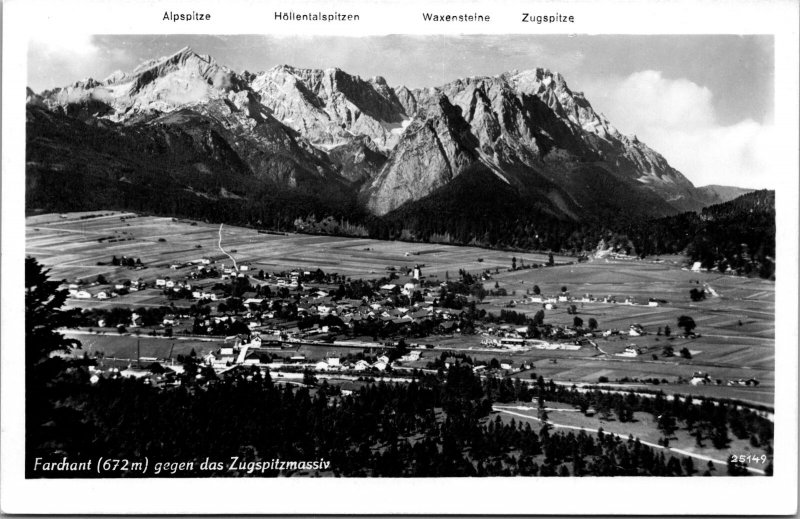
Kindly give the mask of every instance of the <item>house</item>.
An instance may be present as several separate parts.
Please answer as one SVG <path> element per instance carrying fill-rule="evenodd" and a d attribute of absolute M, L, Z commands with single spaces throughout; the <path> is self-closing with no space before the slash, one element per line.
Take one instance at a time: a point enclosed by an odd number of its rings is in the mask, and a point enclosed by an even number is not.
<path fill-rule="evenodd" d="M 166 280 L 164 279 L 156 279 L 156 283 L 155 281 L 156 287 L 164 287 L 166 284 Z"/>
<path fill-rule="evenodd" d="M 695 372 L 690 380 L 690 384 L 695 386 L 700 385 L 705 385 L 711 383 L 711 378 L 708 373 L 700 372 Z"/>
<path fill-rule="evenodd" d="M 440 324 L 441 329 L 446 332 L 452 330 L 456 323 L 451 320 L 447 320 L 449 321 L 445 321 Z"/>
<path fill-rule="evenodd" d="M 252 351 L 247 353 L 244 360 L 244 364 L 247 365 L 256 365 L 260 363 L 260 355 L 257 351 Z"/>
<path fill-rule="evenodd" d="M 407 354 L 403 356 L 399 359 L 401 362 L 411 362 L 419 360 L 421 353 L 422 352 L 414 350 L 416 351 L 411 351 Z"/>
<path fill-rule="evenodd" d="M 366 370 L 370 367 L 368 362 L 367 364 L 367 362 L 363 360 L 358 360 L 355 364 L 352 369 L 356 371 L 362 371 Z"/>
<path fill-rule="evenodd" d="M 140 379 L 151 376 L 151 372 L 147 370 L 141 369 L 135 369 L 129 367 L 129 368 L 125 369 L 120 372 L 120 376 L 124 378 L 133 378 Z"/>
<path fill-rule="evenodd" d="M 372 367 L 380 371 L 385 371 L 389 363 L 382 361 L 379 360 L 372 365 Z"/>
<path fill-rule="evenodd" d="M 411 295 L 416 289 L 417 285 L 409 282 L 403 285 L 402 293 L 405 295 Z"/>
<path fill-rule="evenodd" d="M 499 343 L 500 347 L 511 348 L 521 348 L 525 346 L 525 340 L 521 338 L 507 337 L 500 339 Z"/>
<path fill-rule="evenodd" d="M 328 371 L 329 367 L 329 365 L 324 361 L 318 361 L 314 366 L 314 370 L 317 371 Z"/>
<path fill-rule="evenodd" d="M 641 352 L 640 348 L 638 348 L 634 345 L 629 345 L 631 346 L 626 347 L 624 351 L 621 353 L 616 354 L 617 356 L 626 357 L 637 357 Z"/>
<path fill-rule="evenodd" d="M 89 299 L 92 297 L 90 293 L 84 290 L 80 290 L 75 293 L 74 297 L 78 298 L 79 299 Z"/>
<path fill-rule="evenodd" d="M 344 382 L 339 385 L 342 395 L 345 396 L 352 395 L 354 392 L 359 390 L 360 386 L 352 382 Z"/>
<path fill-rule="evenodd" d="M 106 299 L 110 296 L 105 291 L 101 291 L 96 295 L 97 299 Z"/>
<path fill-rule="evenodd" d="M 170 326 L 179 324 L 179 323 L 175 315 L 171 314 L 166 314 L 163 319 L 162 324 L 165 326 Z"/>

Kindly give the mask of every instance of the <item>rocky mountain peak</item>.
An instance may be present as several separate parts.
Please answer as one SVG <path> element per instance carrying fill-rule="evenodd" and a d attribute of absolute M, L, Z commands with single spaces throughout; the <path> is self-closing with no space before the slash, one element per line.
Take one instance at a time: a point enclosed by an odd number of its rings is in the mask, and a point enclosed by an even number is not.
<path fill-rule="evenodd" d="M 112 85 L 117 83 L 121 83 L 125 81 L 130 79 L 128 75 L 124 72 L 120 70 L 116 70 L 107 76 L 102 82 L 106 85 Z"/>
<path fill-rule="evenodd" d="M 208 61 L 214 61 L 210 56 L 201 56 L 196 53 L 188 46 L 187 46 L 170 55 L 157 58 L 146 61 L 135 67 L 132 73 L 134 75 L 141 74 L 155 67 L 166 67 L 178 65 L 192 59 L 204 59 Z"/>
<path fill-rule="evenodd" d="M 411 90 L 403 86 L 391 87 L 383 76 L 363 78 L 336 67 L 320 69 L 278 65 L 261 72 L 235 72 L 187 46 L 170 55 L 145 62 L 128 74 L 117 70 L 102 82 L 89 79 L 36 96 L 28 93 L 29 104 L 41 104 L 82 120 L 107 119 L 127 124 L 152 121 L 173 113 L 177 114 L 164 120 L 174 127 L 184 123 L 189 111 L 214 121 L 235 135 L 235 140 L 283 150 L 281 157 L 301 156 L 289 161 L 306 174 L 316 177 L 315 170 L 339 175 L 352 186 L 364 186 L 359 196 L 369 210 L 381 215 L 429 195 L 465 172 L 470 176 L 477 169 L 525 196 L 546 194 L 555 212 L 572 216 L 589 210 L 591 193 L 572 193 L 587 186 L 582 175 L 606 176 L 637 191 L 645 190 L 679 209 L 697 206 L 692 185 L 661 156 L 634 137 L 623 136 L 603 115 L 595 111 L 583 93 L 571 90 L 562 74 L 546 68 L 515 70 L 498 75 L 458 78 L 442 86 Z M 262 161 L 262 157 L 250 149 L 248 162 Z"/>
<path fill-rule="evenodd" d="M 276 118 L 308 137 L 314 143 L 323 147 L 337 146 L 348 142 L 360 135 L 366 135 L 385 150 L 393 147 L 408 120 L 404 106 L 384 80 L 366 80 L 337 68 L 318 69 L 298 68 L 286 65 L 279 65 L 254 76 L 249 86 L 261 97 L 261 102 L 271 110 Z"/>

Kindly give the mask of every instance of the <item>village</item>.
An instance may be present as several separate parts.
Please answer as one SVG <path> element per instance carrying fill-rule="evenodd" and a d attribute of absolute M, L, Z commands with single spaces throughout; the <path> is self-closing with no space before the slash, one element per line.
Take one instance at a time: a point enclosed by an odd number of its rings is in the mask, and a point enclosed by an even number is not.
<path fill-rule="evenodd" d="M 206 374 L 247 369 L 273 372 L 273 379 L 301 384 L 306 370 L 322 379 L 411 378 L 415 369 L 437 371 L 459 355 L 482 376 L 529 380 L 533 374 L 567 384 L 613 384 L 624 389 L 672 391 L 772 403 L 772 288 L 765 282 L 696 269 L 681 256 L 664 256 L 642 260 L 606 254 L 573 257 L 551 253 L 497 251 L 478 248 L 259 231 L 186 220 L 121 213 L 45 215 L 31 219 L 28 229 L 31 252 L 45 261 L 67 295 L 66 308 L 79 314 L 79 327 L 63 331 L 84 346 L 75 355 L 88 355 L 104 377 L 114 370 L 146 371 L 150 365 L 182 369 L 178 358 L 193 356 Z M 696 371 L 709 375 L 691 382 Z M 400 360 L 410 351 L 421 356 Z M 78 231 L 80 242 L 68 245 Z M 379 356 L 390 358 L 385 368 Z"/>
<path fill-rule="evenodd" d="M 104 376 L 141 378 L 154 385 L 178 384 L 187 359 L 198 366 L 197 380 L 243 373 L 268 372 L 288 383 L 297 384 L 319 377 L 343 381 L 375 376 L 406 380 L 417 370 L 432 371 L 464 360 L 465 354 L 478 355 L 469 362 L 475 373 L 505 377 L 531 369 L 534 363 L 510 357 L 532 351 L 570 353 L 629 358 L 641 356 L 650 350 L 628 342 L 622 351 L 608 353 L 596 340 L 630 340 L 652 333 L 636 322 L 625 329 L 601 329 L 592 317 L 586 323 L 577 315 L 591 305 L 621 305 L 654 308 L 669 303 L 662 299 L 616 296 L 570 295 L 565 286 L 555 295 L 543 294 L 538 286 L 505 303 L 499 316 L 477 309 L 487 297 L 508 294 L 495 283 L 495 290 L 486 291 L 498 269 L 471 274 L 461 270 L 457 279 L 428 278 L 423 274 L 424 264 L 398 268 L 389 266 L 381 279 L 355 280 L 332 273 L 299 269 L 271 273 L 253 269 L 249 263 L 226 263 L 222 258 L 202 257 L 191 261 L 169 264 L 170 276 L 128 278 L 64 284 L 71 300 L 112 300 L 121 303 L 132 293 L 153 293 L 170 303 L 147 308 L 84 309 L 85 325 L 94 333 L 181 339 L 204 337 L 219 346 L 176 361 L 171 355 L 129 357 L 128 365 L 110 364 L 110 369 L 93 368 L 94 380 Z M 574 317 L 571 326 L 545 323 L 545 311 L 552 313 L 560 308 Z M 132 258 L 114 256 L 110 262 L 146 275 L 147 267 Z M 438 344 L 426 337 L 461 339 L 461 344 Z M 715 383 L 710 379 L 694 377 L 691 383 Z M 696 337 L 690 328 L 683 337 Z"/>

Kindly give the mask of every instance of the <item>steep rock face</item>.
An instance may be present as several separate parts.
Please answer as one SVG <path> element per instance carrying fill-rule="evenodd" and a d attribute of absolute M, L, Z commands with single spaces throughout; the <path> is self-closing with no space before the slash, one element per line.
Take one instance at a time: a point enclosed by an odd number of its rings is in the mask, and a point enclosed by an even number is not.
<path fill-rule="evenodd" d="M 26 105 L 31 106 L 45 107 L 44 103 L 43 98 L 28 87 L 26 87 Z"/>
<path fill-rule="evenodd" d="M 186 109 L 171 112 L 154 120 L 152 124 L 161 124 L 182 127 L 192 124 L 211 124 L 219 128 L 219 133 L 247 166 L 253 176 L 278 188 L 297 189 L 310 192 L 320 192 L 332 184 L 343 184 L 342 179 L 337 175 L 324 153 L 313 147 L 297 133 L 283 125 L 265 112 L 253 114 L 251 105 L 245 100 L 241 100 L 242 109 L 231 100 L 219 99 L 192 110 Z"/>
<path fill-rule="evenodd" d="M 661 156 L 634 137 L 630 138 L 620 133 L 604 116 L 595 112 L 582 93 L 571 91 L 562 76 L 542 68 L 523 72 L 515 71 L 498 76 L 459 79 L 437 88 L 419 89 L 397 97 L 412 102 L 417 110 L 437 101 L 439 96 L 444 95 L 457 107 L 479 144 L 479 160 L 501 177 L 524 192 L 527 184 L 540 182 L 542 177 L 564 188 L 564 193 L 554 197 L 553 201 L 569 200 L 585 212 L 594 211 L 595 204 L 586 199 L 584 175 L 571 175 L 571 171 L 592 164 L 594 173 L 616 176 L 624 188 L 640 193 L 646 200 L 653 200 L 653 196 L 644 196 L 644 190 L 656 194 L 654 210 L 659 215 L 703 206 L 707 198 L 695 190 L 691 183 Z M 389 207 L 385 200 L 369 207 Z M 569 210 L 564 213 L 573 218 L 581 216 Z M 373 190 L 372 196 L 378 196 L 378 190 Z"/>
<path fill-rule="evenodd" d="M 542 160 L 552 149 L 557 148 L 578 156 L 585 153 L 573 128 L 544 105 L 538 98 L 516 91 L 513 86 L 501 78 L 471 78 L 463 80 L 458 80 L 441 87 L 441 92 L 460 108 L 464 117 L 481 143 L 481 150 L 497 164 L 520 162 L 532 167 L 540 165 Z"/>
<path fill-rule="evenodd" d="M 272 110 L 275 117 L 304 135 L 317 145 L 330 147 L 346 143 L 359 135 L 366 135 L 383 148 L 392 148 L 396 143 L 402 130 L 408 121 L 404 108 L 390 87 L 379 77 L 367 82 L 357 76 L 352 76 L 338 69 L 300 69 L 287 66 L 279 66 L 254 76 L 251 83 L 253 90 L 259 94 L 262 103 Z"/>
<path fill-rule="evenodd" d="M 218 65 L 213 58 L 196 54 L 187 47 L 170 56 L 149 61 L 136 68 L 130 75 L 118 72 L 112 74 L 101 83 L 90 78 L 72 85 L 43 92 L 42 96 L 46 105 L 52 109 L 62 109 L 66 114 L 84 119 L 104 116 L 111 120 L 122 122 L 137 120 L 191 105 L 207 103 L 212 100 L 226 97 L 228 93 L 241 91 L 247 86 L 239 76 L 228 68 Z"/>
<path fill-rule="evenodd" d="M 669 165 L 666 159 L 633 136 L 629 137 L 622 134 L 601 114 L 596 113 L 583 93 L 571 91 L 562 75 L 538 68 L 530 71 L 509 73 L 502 75 L 517 91 L 537 96 L 557 115 L 571 123 L 589 148 L 598 154 L 607 165 L 609 173 L 640 183 L 649 189 L 658 192 L 678 210 L 697 209 L 703 205 L 703 201 L 694 191 L 694 187 L 688 179 Z"/>
<path fill-rule="evenodd" d="M 344 144 L 331 148 L 328 152 L 328 157 L 339 169 L 339 175 L 351 182 L 354 187 L 359 187 L 371 180 L 376 176 L 387 161 L 387 157 L 368 136 L 359 136 Z"/>
<path fill-rule="evenodd" d="M 445 96 L 440 96 L 436 102 L 428 104 L 423 110 L 419 111 L 410 126 L 406 129 L 402 140 L 394 150 L 380 174 L 367 189 L 368 197 L 367 207 L 372 212 L 379 215 L 387 213 L 408 201 L 420 199 L 452 180 L 478 159 L 477 147 L 478 143 L 463 119 L 459 109 L 451 104 Z"/>
<path fill-rule="evenodd" d="M 401 86 L 395 90 L 395 95 L 398 101 L 403 108 L 405 114 L 412 116 L 417 112 L 417 101 L 413 92 L 404 86 Z"/>

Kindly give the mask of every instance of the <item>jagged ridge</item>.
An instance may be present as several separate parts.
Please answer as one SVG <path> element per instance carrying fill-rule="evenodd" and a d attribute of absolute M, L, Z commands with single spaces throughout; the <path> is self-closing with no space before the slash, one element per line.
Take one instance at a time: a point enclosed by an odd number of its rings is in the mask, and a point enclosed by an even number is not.
<path fill-rule="evenodd" d="M 223 141 L 255 180 L 282 189 L 300 189 L 326 196 L 324 186 L 337 186 L 334 191 L 347 191 L 374 214 L 382 215 L 434 194 L 466 172 L 489 172 L 518 198 L 535 197 L 560 218 L 580 220 L 619 211 L 638 216 L 644 209 L 654 215 L 665 215 L 688 209 L 696 210 L 725 196 L 721 190 L 697 189 L 661 156 L 634 137 L 623 136 L 603 115 L 596 112 L 582 93 L 571 91 L 562 75 L 541 68 L 525 71 L 513 71 L 497 76 L 458 79 L 440 87 L 424 89 L 393 88 L 381 77 L 363 79 L 336 68 L 317 70 L 280 65 L 259 73 L 233 71 L 186 47 L 171 55 L 144 63 L 130 73 L 116 72 L 100 82 L 91 78 L 38 94 L 27 92 L 30 107 L 43 107 L 93 125 L 110 124 L 105 128 L 122 136 L 165 126 L 177 128 L 213 128 L 218 139 L 195 151 L 215 157 Z"/>

